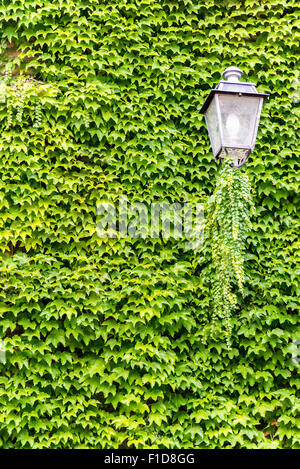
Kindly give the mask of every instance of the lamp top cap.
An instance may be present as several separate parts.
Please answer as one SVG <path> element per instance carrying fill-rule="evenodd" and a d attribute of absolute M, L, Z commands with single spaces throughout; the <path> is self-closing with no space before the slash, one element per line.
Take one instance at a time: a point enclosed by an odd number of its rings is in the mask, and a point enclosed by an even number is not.
<path fill-rule="evenodd" d="M 240 79 L 243 73 L 244 72 L 237 67 L 233 66 L 229 67 L 223 72 L 223 74 L 224 78 L 230 82 L 239 82 Z"/>

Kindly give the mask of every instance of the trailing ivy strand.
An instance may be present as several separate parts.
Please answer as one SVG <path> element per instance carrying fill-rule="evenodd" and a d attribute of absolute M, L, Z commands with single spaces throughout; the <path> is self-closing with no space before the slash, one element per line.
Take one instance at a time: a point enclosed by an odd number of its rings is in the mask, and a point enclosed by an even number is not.
<path fill-rule="evenodd" d="M 207 204 L 206 248 L 210 244 L 213 271 L 212 280 L 213 315 L 212 322 L 215 327 L 217 318 L 224 320 L 227 346 L 230 347 L 231 321 L 231 315 L 237 306 L 236 287 L 244 297 L 244 265 L 245 241 L 251 227 L 250 215 L 255 213 L 250 182 L 245 170 L 237 169 L 232 166 L 233 160 L 230 156 L 225 156 L 219 172 L 214 193 Z"/>
<path fill-rule="evenodd" d="M 58 91 L 50 84 L 46 84 L 26 75 L 12 76 L 13 65 L 10 61 L 5 68 L 3 79 L 0 83 L 0 102 L 5 103 L 6 111 L 6 127 L 7 129 L 17 124 L 23 127 L 27 127 L 28 123 L 32 124 L 33 129 L 37 129 L 41 127 L 43 116 L 43 103 L 50 98 L 56 96 Z M 1 60 L 0 63 L 1 68 Z"/>

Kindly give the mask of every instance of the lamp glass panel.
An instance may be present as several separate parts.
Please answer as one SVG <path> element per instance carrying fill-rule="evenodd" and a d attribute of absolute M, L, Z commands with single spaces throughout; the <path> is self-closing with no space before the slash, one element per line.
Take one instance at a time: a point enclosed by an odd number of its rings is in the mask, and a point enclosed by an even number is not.
<path fill-rule="evenodd" d="M 211 102 L 205 114 L 205 117 L 212 149 L 214 155 L 216 155 L 221 146 L 221 140 L 219 124 L 218 119 L 216 101 L 215 97 L 214 97 Z"/>
<path fill-rule="evenodd" d="M 218 97 L 219 101 L 223 139 L 223 147 L 239 148 L 250 147 L 255 138 L 257 130 L 256 121 L 259 111 L 260 97 L 252 96 L 224 95 L 219 95 Z"/>

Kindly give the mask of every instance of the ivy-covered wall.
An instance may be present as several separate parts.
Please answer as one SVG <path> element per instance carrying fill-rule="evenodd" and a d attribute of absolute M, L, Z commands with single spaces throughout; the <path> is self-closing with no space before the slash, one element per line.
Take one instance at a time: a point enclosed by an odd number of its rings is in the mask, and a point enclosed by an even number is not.
<path fill-rule="evenodd" d="M 299 70 L 297 66 L 297 47 L 299 43 L 299 10 L 294 0 L 170 0 L 2 0 L 0 8 L 1 64 L 2 81 L 6 83 L 0 110 L 1 232 L 0 338 L 6 347 L 6 361 L 0 362 L 0 448 L 297 448 L 297 360 L 293 343 L 297 338 L 297 254 L 299 250 L 297 231 L 299 110 Z M 210 88 L 219 81 L 223 70 L 233 64 L 244 70 L 244 79 L 256 83 L 260 91 L 272 94 L 263 110 L 255 151 L 249 158 L 246 168 L 255 191 L 256 218 L 247 241 L 245 299 L 239 298 L 239 306 L 232 319 L 232 350 L 228 350 L 221 332 L 218 337 L 211 335 L 211 318 L 210 263 L 201 261 L 199 251 L 187 248 L 183 239 L 139 238 L 100 239 L 96 232 L 96 204 L 109 194 L 113 201 L 122 193 L 133 199 L 204 203 L 214 188 L 218 166 L 213 159 L 204 122 L 199 110 Z"/>

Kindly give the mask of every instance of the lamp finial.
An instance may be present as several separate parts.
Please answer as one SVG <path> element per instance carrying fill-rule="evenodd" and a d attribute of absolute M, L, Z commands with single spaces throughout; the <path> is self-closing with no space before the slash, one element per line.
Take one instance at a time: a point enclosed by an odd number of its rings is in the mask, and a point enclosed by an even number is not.
<path fill-rule="evenodd" d="M 244 72 L 237 67 L 233 66 L 229 67 L 223 72 L 223 74 L 224 78 L 230 82 L 239 82 L 240 79 L 243 73 Z"/>

